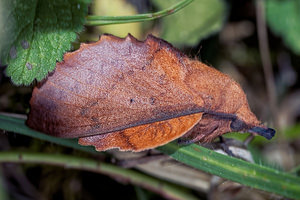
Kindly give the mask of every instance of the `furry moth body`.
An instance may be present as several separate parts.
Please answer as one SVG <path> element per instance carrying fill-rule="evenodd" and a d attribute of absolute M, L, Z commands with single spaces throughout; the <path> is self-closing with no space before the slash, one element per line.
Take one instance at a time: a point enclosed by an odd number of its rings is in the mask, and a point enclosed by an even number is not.
<path fill-rule="evenodd" d="M 98 42 L 81 45 L 80 49 L 74 52 L 65 54 L 63 61 L 58 63 L 54 72 L 52 73 L 34 89 L 30 103 L 31 107 L 27 123 L 32 128 L 57 137 L 80 138 L 79 143 L 83 145 L 93 145 L 100 151 L 118 147 L 121 151 L 140 151 L 160 146 L 183 136 L 187 140 L 195 142 L 208 142 L 225 133 L 235 131 L 243 132 L 248 131 L 262 135 L 269 139 L 275 134 L 275 130 L 261 126 L 261 123 L 250 110 L 245 94 L 239 85 L 228 76 L 196 60 L 190 59 L 164 40 L 149 35 L 145 41 L 139 41 L 130 35 L 123 39 L 110 35 L 102 35 Z"/>

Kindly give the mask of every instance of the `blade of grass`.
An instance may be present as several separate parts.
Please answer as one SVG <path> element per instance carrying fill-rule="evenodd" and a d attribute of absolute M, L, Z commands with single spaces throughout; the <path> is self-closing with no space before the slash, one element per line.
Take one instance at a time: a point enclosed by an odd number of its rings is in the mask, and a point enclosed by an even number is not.
<path fill-rule="evenodd" d="M 300 198 L 300 178 L 292 175 L 292 174 L 284 172 L 264 166 L 247 162 L 239 159 L 223 155 L 194 144 L 186 146 L 179 146 L 173 143 L 170 143 L 157 149 L 179 161 L 193 167 L 218 176 L 252 187 L 278 194 L 290 198 Z M 25 125 L 24 119 L 19 119 L 12 117 L 0 115 L 0 128 L 8 131 L 12 131 L 49 141 L 67 146 L 67 139 L 55 138 L 49 136 L 41 138 L 42 133 L 37 132 L 30 129 Z M 78 144 L 74 144 L 75 146 L 79 146 Z"/>
<path fill-rule="evenodd" d="M 118 179 L 116 180 L 123 180 L 155 192 L 169 199 L 198 199 L 192 195 L 187 192 L 182 188 L 164 181 L 159 180 L 152 177 L 133 170 L 126 169 L 109 164 L 100 162 L 92 159 L 78 157 L 74 156 L 57 154 L 42 153 L 22 152 L 0 152 L 0 162 L 21 163 L 34 163 L 52 165 L 64 167 L 66 169 L 75 169 L 84 170 L 107 175 L 113 177 Z"/>
<path fill-rule="evenodd" d="M 21 118 L 14 117 L 5 115 L 0 113 L 0 129 L 7 131 L 19 133 L 27 136 L 46 141 L 61 145 L 75 149 L 84 151 L 86 152 L 95 153 L 95 151 L 93 147 L 88 146 L 84 146 L 78 145 L 78 140 L 76 139 L 70 139 L 58 138 L 47 135 L 31 129 L 25 125 L 25 120 Z"/>
<path fill-rule="evenodd" d="M 170 143 L 157 149 L 179 161 L 193 167 L 218 176 L 252 187 L 274 193 L 290 198 L 300 198 L 300 178 L 284 172 L 264 166 L 247 162 L 236 158 L 223 155 L 195 144 L 181 147 L 174 143 Z"/>
<path fill-rule="evenodd" d="M 95 16 L 91 15 L 86 17 L 86 25 L 93 26 L 105 25 L 114 24 L 131 23 L 136 22 L 140 22 L 152 20 L 162 17 L 170 15 L 180 10 L 195 0 L 184 0 L 166 9 L 157 12 L 151 13 L 140 14 L 131 16 Z"/>

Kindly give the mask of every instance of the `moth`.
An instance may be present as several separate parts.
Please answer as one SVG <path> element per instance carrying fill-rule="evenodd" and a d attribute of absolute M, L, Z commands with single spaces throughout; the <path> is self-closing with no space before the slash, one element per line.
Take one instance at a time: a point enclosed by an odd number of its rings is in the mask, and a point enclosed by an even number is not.
<path fill-rule="evenodd" d="M 30 102 L 31 108 L 27 122 L 29 127 L 54 136 L 68 138 L 79 138 L 79 144 L 95 146 L 96 150 L 101 151 L 116 148 L 122 151 L 131 151 L 136 152 L 157 147 L 181 137 L 188 142 L 210 142 L 220 135 L 230 132 L 251 132 L 271 139 L 275 133 L 273 129 L 264 127 L 251 111 L 248 104 L 246 96 L 239 84 L 223 73 L 197 60 L 191 59 L 182 53 L 166 41 L 150 35 L 143 41 L 139 41 L 129 34 L 126 38 L 119 38 L 113 35 L 103 34 L 97 42 L 88 44 L 81 44 L 79 50 L 65 54 L 62 62 L 58 62 L 54 71 L 34 88 Z"/>

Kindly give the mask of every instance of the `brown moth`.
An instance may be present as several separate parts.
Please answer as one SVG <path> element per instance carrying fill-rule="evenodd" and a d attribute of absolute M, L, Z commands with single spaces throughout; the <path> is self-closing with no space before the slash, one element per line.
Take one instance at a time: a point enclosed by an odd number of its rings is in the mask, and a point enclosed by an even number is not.
<path fill-rule="evenodd" d="M 208 142 L 225 133 L 235 131 L 243 132 L 247 131 L 259 134 L 269 139 L 273 137 L 275 133 L 273 129 L 265 128 L 250 110 L 245 94 L 239 85 L 228 76 L 196 60 L 190 59 L 164 40 L 149 35 L 145 41 L 139 41 L 129 34 L 126 38 L 120 38 L 110 35 L 102 35 L 98 42 L 81 45 L 79 50 L 64 55 L 64 61 L 57 63 L 55 71 L 50 75 L 34 89 L 30 103 L 31 108 L 27 122 L 29 127 L 57 137 L 78 138 L 81 145 L 93 145 L 99 151 L 115 148 L 125 151 L 140 151 L 163 145 L 182 136 L 189 142 Z"/>

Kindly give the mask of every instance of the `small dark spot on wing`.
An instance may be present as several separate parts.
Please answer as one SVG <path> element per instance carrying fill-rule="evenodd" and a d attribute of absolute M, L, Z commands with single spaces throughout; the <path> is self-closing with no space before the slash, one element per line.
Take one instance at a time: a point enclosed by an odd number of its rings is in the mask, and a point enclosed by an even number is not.
<path fill-rule="evenodd" d="M 156 100 L 154 97 L 150 97 L 149 99 L 149 103 L 152 105 L 154 105 Z"/>
<path fill-rule="evenodd" d="M 93 116 L 92 115 L 91 120 L 94 122 L 99 123 L 99 119 L 97 117 Z"/>
<path fill-rule="evenodd" d="M 85 116 L 87 114 L 88 110 L 89 109 L 85 107 L 80 109 L 80 114 L 81 116 Z"/>
<path fill-rule="evenodd" d="M 101 129 L 101 125 L 102 124 L 98 123 L 92 126 L 91 127 L 89 131 L 91 133 L 95 131 L 96 130 Z"/>
<path fill-rule="evenodd" d="M 123 81 L 125 78 L 123 73 L 122 73 L 118 75 L 117 74 L 117 78 L 119 81 Z"/>
<path fill-rule="evenodd" d="M 82 107 L 80 110 L 80 115 L 82 116 L 86 116 L 88 113 L 90 108 L 96 106 L 98 103 L 98 101 L 96 101 L 92 102 L 86 103 L 88 104 L 84 106 L 86 107 Z"/>
<path fill-rule="evenodd" d="M 134 71 L 133 70 L 129 70 L 128 73 L 128 75 L 133 75 L 134 73 Z"/>
<path fill-rule="evenodd" d="M 98 103 L 98 101 L 94 101 L 96 102 L 92 102 L 90 105 L 90 107 L 96 106 Z"/>

